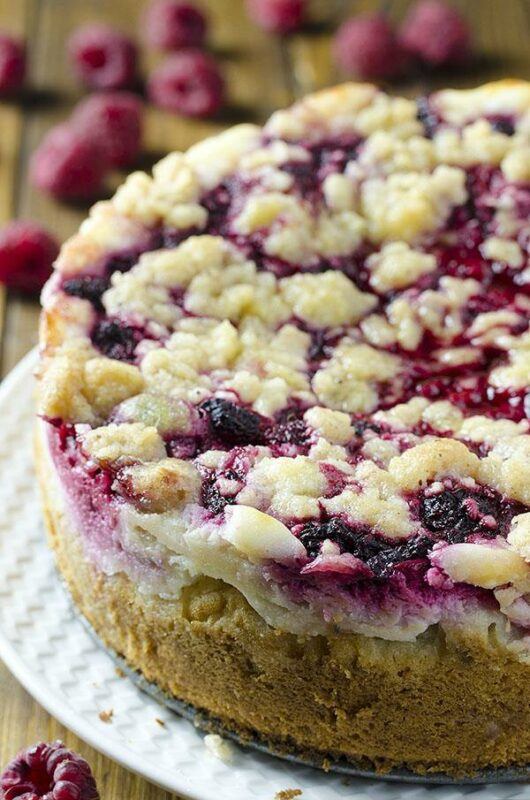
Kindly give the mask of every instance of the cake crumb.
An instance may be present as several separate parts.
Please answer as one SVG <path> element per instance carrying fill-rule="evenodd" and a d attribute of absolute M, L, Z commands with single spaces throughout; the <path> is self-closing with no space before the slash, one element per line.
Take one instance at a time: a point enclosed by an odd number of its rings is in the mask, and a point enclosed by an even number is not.
<path fill-rule="evenodd" d="M 160 726 L 163 727 L 165 727 L 166 724 L 165 723 L 162 719 L 159 718 L 155 718 L 155 722 Z"/>
<path fill-rule="evenodd" d="M 111 709 L 107 711 L 101 711 L 98 716 L 101 721 L 105 723 L 111 723 L 114 715 L 114 713 L 113 709 Z"/>
<path fill-rule="evenodd" d="M 115 669 L 115 673 L 119 678 L 123 678 L 125 677 L 125 673 L 120 667 L 116 667 Z"/>
<path fill-rule="evenodd" d="M 210 753 L 217 758 L 226 763 L 232 763 L 234 756 L 234 750 L 231 744 L 220 736 L 216 734 L 207 734 L 204 738 L 204 744 Z"/>
<path fill-rule="evenodd" d="M 275 800 L 295 800 L 293 799 L 302 795 L 302 790 L 298 789 L 285 789 L 277 792 L 275 796 Z"/>

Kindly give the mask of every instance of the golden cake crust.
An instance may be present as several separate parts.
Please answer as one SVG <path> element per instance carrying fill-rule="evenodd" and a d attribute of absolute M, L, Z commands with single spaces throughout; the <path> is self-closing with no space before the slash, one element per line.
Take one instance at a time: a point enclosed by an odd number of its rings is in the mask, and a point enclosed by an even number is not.
<path fill-rule="evenodd" d="M 520 699 L 530 695 L 530 670 L 491 635 L 432 628 L 414 642 L 394 642 L 353 634 L 330 636 L 298 636 L 269 627 L 237 590 L 221 581 L 203 577 L 184 589 L 178 601 L 142 595 L 124 573 L 108 576 L 96 570 L 85 557 L 79 536 L 53 490 L 41 439 L 37 437 L 36 460 L 48 535 L 58 566 L 76 604 L 102 640 L 162 690 L 204 712 L 245 740 L 257 738 L 278 753 L 294 753 L 324 766 L 341 757 L 358 766 L 383 772 L 402 767 L 421 774 L 444 772 L 457 777 L 471 776 L 479 769 L 525 766 L 530 760 L 530 707 Z"/>

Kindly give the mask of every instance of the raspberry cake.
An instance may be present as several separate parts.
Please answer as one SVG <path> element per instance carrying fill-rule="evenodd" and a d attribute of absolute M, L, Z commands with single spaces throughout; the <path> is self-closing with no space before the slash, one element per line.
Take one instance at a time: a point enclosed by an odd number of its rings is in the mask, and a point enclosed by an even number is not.
<path fill-rule="evenodd" d="M 308 97 L 258 127 L 243 124 L 162 160 L 149 175 L 134 172 L 110 202 L 97 203 L 78 234 L 65 244 L 43 295 L 37 459 L 51 544 L 74 599 L 103 640 L 164 691 L 205 712 L 226 730 L 265 742 L 276 751 L 309 757 L 325 766 L 337 759 L 381 771 L 397 768 L 462 776 L 484 768 L 523 766 L 530 762 L 530 223 L 530 83 L 507 81 L 465 91 L 446 90 L 415 101 L 388 96 L 371 85 L 346 84 Z"/>

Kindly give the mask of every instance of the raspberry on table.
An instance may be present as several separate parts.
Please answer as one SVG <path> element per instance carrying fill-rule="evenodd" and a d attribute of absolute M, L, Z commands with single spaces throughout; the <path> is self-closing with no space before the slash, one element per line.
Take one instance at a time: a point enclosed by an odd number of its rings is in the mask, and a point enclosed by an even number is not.
<path fill-rule="evenodd" d="M 34 186 L 56 197 L 64 199 L 92 199 L 102 192 L 104 179 L 109 166 L 106 148 L 98 141 L 72 125 L 62 124 L 50 130 L 31 157 L 30 166 L 30 179 Z"/>
<path fill-rule="evenodd" d="M 19 89 L 24 81 L 26 73 L 26 58 L 25 47 L 23 43 L 6 33 L 0 33 L 0 93 L 4 94 L 8 94 Z"/>
<path fill-rule="evenodd" d="M 381 14 L 363 14 L 351 18 L 344 22 L 337 31 L 333 45 L 333 53 L 338 66 L 347 73 L 353 73 L 364 79 L 393 78 L 403 72 L 407 62 L 407 58 L 405 53 L 386 18 Z"/>
<path fill-rule="evenodd" d="M 267 31 L 275 33 L 284 34 L 292 32 L 298 29 L 303 24 L 306 8 L 306 0 L 247 0 L 247 7 L 249 15 L 254 22 Z"/>
<path fill-rule="evenodd" d="M 74 110 L 72 121 L 74 126 L 85 132 L 87 136 L 98 140 L 107 151 L 109 165 L 116 167 L 124 167 L 132 165 L 137 159 L 141 149 L 143 104 L 140 99 L 135 95 L 129 92 L 102 92 L 90 96 L 81 102 Z"/>
<path fill-rule="evenodd" d="M 201 47 L 204 43 L 207 30 L 207 23 L 204 13 L 191 3 L 175 0 L 155 0 L 147 8 L 143 18 L 145 37 L 149 44 L 154 47 L 169 51 L 192 47 Z"/>
<path fill-rule="evenodd" d="M 7 766 L 0 777 L 0 797 L 4 800 L 76 800 L 99 800 L 99 793 L 89 765 L 82 757 L 66 749 L 62 742 L 58 741 L 51 744 L 40 743 L 20 752 Z"/>
<path fill-rule="evenodd" d="M 471 49 L 471 39 L 470 28 L 459 12 L 455 8 L 440 0 L 420 0 L 409 11 L 399 31 L 399 40 L 407 52 L 432 66 L 455 65 L 461 63 L 469 57 Z"/>
<path fill-rule="evenodd" d="M 57 241 L 39 225 L 31 221 L 17 220 L 7 224 L 0 232 L 0 281 L 6 285 L 17 290 L 30 293 L 38 292 L 50 275 L 52 270 L 52 265 L 59 252 Z"/>
<path fill-rule="evenodd" d="M 134 42 L 120 32 L 107 25 L 97 23 L 87 25 L 79 28 L 71 35 L 68 41 L 68 55 L 78 77 L 88 88 L 105 90 L 130 88 L 135 82 L 137 75 L 137 50 Z"/>
<path fill-rule="evenodd" d="M 164 109 L 192 117 L 204 117 L 213 116 L 223 105 L 225 89 L 223 78 L 215 61 L 210 55 L 197 50 L 186 50 L 172 55 L 152 73 L 148 85 L 149 96 L 153 103 Z"/>

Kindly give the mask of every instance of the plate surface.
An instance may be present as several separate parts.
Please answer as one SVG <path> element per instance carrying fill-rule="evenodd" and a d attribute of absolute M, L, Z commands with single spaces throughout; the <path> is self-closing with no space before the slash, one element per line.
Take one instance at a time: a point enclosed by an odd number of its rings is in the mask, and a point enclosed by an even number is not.
<path fill-rule="evenodd" d="M 45 544 L 31 454 L 33 419 L 31 374 L 36 361 L 35 353 L 29 354 L 0 386 L 0 417 L 3 423 L 0 441 L 0 506 L 3 512 L 0 519 L 0 656 L 23 685 L 52 715 L 101 752 L 162 787 L 197 800 L 274 800 L 276 792 L 287 789 L 301 789 L 301 800 L 336 800 L 353 797 L 357 800 L 461 800 L 472 795 L 475 800 L 530 800 L 530 784 L 512 783 L 481 786 L 423 786 L 328 774 L 234 746 L 234 760 L 229 766 L 208 753 L 202 735 L 192 725 L 137 689 L 133 683 L 117 674 L 113 660 L 100 648 L 74 613 L 54 569 L 52 557 Z M 104 724 L 99 718 L 99 712 L 113 710 L 112 724 Z"/>

